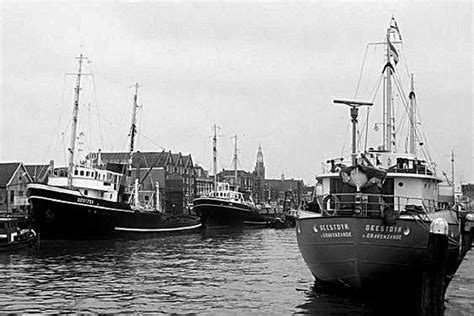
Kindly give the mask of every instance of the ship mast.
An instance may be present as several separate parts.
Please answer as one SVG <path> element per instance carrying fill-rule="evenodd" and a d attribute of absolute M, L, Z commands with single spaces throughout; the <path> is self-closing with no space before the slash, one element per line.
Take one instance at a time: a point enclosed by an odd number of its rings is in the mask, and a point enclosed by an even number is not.
<path fill-rule="evenodd" d="M 392 79 L 392 77 L 395 71 L 394 66 L 396 66 L 399 60 L 399 54 L 391 39 L 391 34 L 398 34 L 399 43 L 401 40 L 400 30 L 393 16 L 392 18 L 386 32 L 386 56 L 387 62 L 384 68 L 385 78 L 384 101 L 384 142 L 383 146 L 385 151 L 392 152 L 395 146 L 395 120 L 393 116 Z"/>
<path fill-rule="evenodd" d="M 410 126 L 409 131 L 409 153 L 415 155 L 416 155 L 416 138 L 415 140 L 416 134 L 416 98 L 414 90 L 414 76 L 412 73 L 411 78 L 411 90 L 409 94 L 410 105 L 409 110 L 409 122 Z"/>
<path fill-rule="evenodd" d="M 452 150 L 451 155 L 451 174 L 452 180 L 451 180 L 453 188 L 453 193 L 454 193 L 456 188 L 455 185 L 455 159 L 454 150 Z"/>
<path fill-rule="evenodd" d="M 135 93 L 133 101 L 132 111 L 131 122 L 130 132 L 129 136 L 130 136 L 129 157 L 129 170 L 130 172 L 132 168 L 135 140 L 136 132 L 137 130 L 136 125 L 136 121 L 138 105 L 137 101 L 138 99 L 138 89 L 139 85 L 137 82 L 136 84 L 131 87 L 135 87 Z"/>
<path fill-rule="evenodd" d="M 217 128 L 216 124 L 214 124 L 213 129 L 214 133 L 213 140 L 213 164 L 214 182 L 214 190 L 217 190 Z"/>
<path fill-rule="evenodd" d="M 238 138 L 237 135 L 234 135 L 234 160 L 234 179 L 235 189 L 237 192 L 238 187 L 237 183 L 238 179 L 238 158 L 237 151 L 238 153 L 237 142 Z"/>
<path fill-rule="evenodd" d="M 129 158 L 129 164 L 128 168 L 131 175 L 132 166 L 133 162 L 134 149 L 136 132 L 137 131 L 136 127 L 138 103 L 138 90 L 139 84 L 137 83 L 131 87 L 135 87 L 135 92 L 133 100 L 131 121 L 130 134 Z M 140 162 L 138 162 L 138 166 L 136 166 L 136 171 L 134 187 L 133 193 L 134 203 L 134 207 L 139 207 L 140 204 L 138 191 L 139 187 L 139 183 L 138 174 L 140 166 Z"/>
<path fill-rule="evenodd" d="M 77 132 L 77 126 L 79 107 L 80 85 L 82 73 L 82 61 L 88 58 L 82 55 L 84 54 L 80 54 L 80 56 L 75 58 L 79 61 L 79 67 L 76 79 L 75 93 L 73 111 L 73 117 L 71 133 L 69 152 L 68 177 L 68 187 L 72 189 L 72 178 L 74 166 L 74 155 L 76 142 Z"/>
<path fill-rule="evenodd" d="M 384 105 L 385 119 L 384 134 L 385 138 L 384 141 L 384 150 L 391 152 L 392 150 L 392 97 L 392 86 L 391 79 L 393 72 L 393 67 L 390 60 L 390 32 L 391 34 L 390 28 L 387 29 L 386 38 L 387 42 L 386 47 L 387 63 L 385 67 L 385 99 Z"/>

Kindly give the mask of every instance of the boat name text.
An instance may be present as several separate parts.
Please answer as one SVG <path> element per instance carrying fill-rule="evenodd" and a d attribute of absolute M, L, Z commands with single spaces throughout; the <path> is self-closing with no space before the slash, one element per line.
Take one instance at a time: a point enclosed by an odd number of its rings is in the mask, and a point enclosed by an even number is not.
<path fill-rule="evenodd" d="M 403 236 L 407 236 L 411 233 L 409 227 L 396 226 L 374 225 L 366 225 L 365 230 L 366 233 L 362 235 L 362 238 L 370 239 L 385 240 L 401 240 Z"/>
<path fill-rule="evenodd" d="M 349 225 L 345 223 L 341 223 L 343 224 L 324 224 L 316 226 L 316 224 L 313 228 L 314 231 L 317 232 L 321 231 L 320 238 L 343 238 L 352 237 L 352 233 Z"/>
<path fill-rule="evenodd" d="M 91 204 L 94 204 L 94 201 L 91 199 L 80 197 L 78 197 L 77 200 L 77 202 L 82 203 L 89 204 L 93 205 Z"/>
<path fill-rule="evenodd" d="M 326 224 L 324 225 L 319 225 L 319 230 L 324 231 L 335 231 L 346 230 L 350 230 L 349 225 L 347 224 Z"/>
<path fill-rule="evenodd" d="M 367 233 L 368 232 L 373 232 L 392 233 L 401 233 L 402 231 L 402 227 L 400 226 L 395 226 L 375 225 L 366 225 L 365 229 Z"/>

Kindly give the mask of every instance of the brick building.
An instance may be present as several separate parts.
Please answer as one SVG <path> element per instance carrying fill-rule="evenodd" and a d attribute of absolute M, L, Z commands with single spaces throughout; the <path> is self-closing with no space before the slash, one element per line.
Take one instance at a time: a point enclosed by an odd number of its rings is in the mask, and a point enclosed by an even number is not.
<path fill-rule="evenodd" d="M 213 185 L 214 181 L 213 177 L 209 177 L 208 171 L 206 170 L 202 167 L 196 164 L 194 167 L 195 182 L 196 188 L 195 195 L 196 197 L 209 195 L 208 194 L 213 190 Z"/>
<path fill-rule="evenodd" d="M 281 179 L 265 179 L 265 196 L 268 201 L 272 201 L 278 204 L 282 205 L 286 200 L 290 200 L 290 203 L 294 206 L 298 206 L 303 201 L 304 197 L 307 193 L 303 180 L 291 179 L 285 179 L 283 175 Z"/>
<path fill-rule="evenodd" d="M 254 173 L 243 170 L 237 170 L 237 182 L 235 175 L 235 170 L 227 170 L 223 169 L 222 171 L 217 173 L 217 180 L 220 182 L 225 182 L 229 183 L 233 187 L 237 186 L 240 191 L 251 192 L 253 196 L 255 196 L 256 180 L 256 176 Z"/>
<path fill-rule="evenodd" d="M 140 199 L 143 204 L 151 200 L 155 193 L 156 181 L 159 185 L 160 204 L 166 212 L 172 212 L 179 213 L 184 211 L 187 205 L 191 203 L 195 195 L 196 189 L 194 171 L 194 167 L 191 155 L 183 155 L 180 153 L 173 153 L 170 151 L 164 151 L 160 152 L 137 152 L 133 155 L 131 180 L 137 178 L 142 183 L 140 188 L 141 192 Z M 129 161 L 129 152 L 102 152 L 99 156 L 98 152 L 94 155 L 103 163 L 127 165 Z"/>

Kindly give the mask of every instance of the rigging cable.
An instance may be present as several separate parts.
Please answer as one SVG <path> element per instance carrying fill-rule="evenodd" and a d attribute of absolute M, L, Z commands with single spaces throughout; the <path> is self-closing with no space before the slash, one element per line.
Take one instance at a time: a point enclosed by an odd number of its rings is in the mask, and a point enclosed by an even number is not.
<path fill-rule="evenodd" d="M 374 103 L 380 87 L 381 83 L 383 79 L 383 73 L 379 74 L 379 78 L 376 83 L 372 90 L 372 91 L 369 95 L 369 99 L 370 99 L 372 103 Z M 366 129 L 365 130 L 365 140 L 364 151 L 366 151 L 367 147 L 367 142 L 369 123 L 369 117 L 371 108 L 367 106 L 366 113 L 367 113 L 366 120 L 363 125 L 362 130 Z M 358 147 L 360 144 L 361 138 L 359 138 L 358 143 Z"/>
<path fill-rule="evenodd" d="M 154 140 L 153 140 L 144 134 L 137 131 L 137 135 L 141 135 L 139 136 L 141 137 L 148 141 L 153 145 L 161 149 L 162 150 L 166 150 L 166 148 L 154 142 Z"/>
<path fill-rule="evenodd" d="M 369 44 L 367 44 L 365 50 L 363 60 L 361 67 L 359 76 L 357 84 L 356 89 L 354 96 L 354 99 L 356 99 L 360 86 L 361 81 L 364 68 L 367 54 Z"/>
<path fill-rule="evenodd" d="M 64 107 L 66 80 L 66 75 L 64 75 L 63 78 L 63 86 L 61 98 L 60 109 L 58 119 L 57 121 L 53 140 L 50 142 L 49 147 L 46 152 L 45 152 L 42 160 L 40 161 L 45 161 L 50 154 L 54 147 L 58 147 L 58 143 L 60 142 L 59 136 L 57 135 L 61 135 L 60 131 L 60 127 L 63 115 L 65 111 L 65 105 Z M 64 145 L 64 139 L 62 139 L 63 143 Z M 63 153 L 64 155 L 64 151 L 62 151 Z"/>
<path fill-rule="evenodd" d="M 92 73 L 92 80 L 94 97 L 94 101 L 96 106 L 97 116 L 98 126 L 100 138 L 100 143 L 101 147 L 104 147 L 104 143 L 102 130 L 101 125 L 101 119 L 99 106 L 97 100 L 96 85 L 95 81 L 95 77 Z"/>
<path fill-rule="evenodd" d="M 63 148 L 62 152 L 64 156 L 64 163 L 67 167 L 68 162 L 68 158 L 66 154 L 66 152 L 69 152 L 68 148 L 66 147 L 65 140 L 65 134 L 64 130 L 61 134 L 62 138 L 62 142 Z M 66 132 L 71 126 L 71 122 L 70 120 L 66 128 Z"/>

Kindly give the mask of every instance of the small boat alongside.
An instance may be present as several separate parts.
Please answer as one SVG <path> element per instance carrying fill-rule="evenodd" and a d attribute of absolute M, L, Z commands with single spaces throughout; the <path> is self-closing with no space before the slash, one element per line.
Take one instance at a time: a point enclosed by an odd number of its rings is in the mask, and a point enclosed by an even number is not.
<path fill-rule="evenodd" d="M 130 178 L 134 151 L 134 139 L 136 132 L 136 125 L 138 85 L 135 85 L 135 92 L 132 113 L 132 120 L 130 133 L 129 164 L 102 164 L 100 154 L 89 155 L 85 162 L 77 163 L 74 158 L 76 142 L 76 135 L 79 107 L 79 99 L 82 65 L 85 58 L 81 55 L 78 59 L 79 65 L 76 82 L 71 137 L 69 151 L 69 163 L 68 167 L 53 168 L 47 184 L 33 183 L 28 185 L 28 195 L 31 208 L 31 213 L 34 224 L 43 238 L 81 239 L 90 238 L 103 238 L 120 236 L 126 234 L 149 234 L 191 231 L 201 228 L 200 220 L 197 216 L 168 214 L 159 208 L 159 192 L 157 184 L 153 202 L 146 206 L 141 205 L 139 198 L 140 183 L 138 178 L 134 180 Z"/>
<path fill-rule="evenodd" d="M 19 228 L 18 218 L 8 217 L 0 217 L 0 252 L 7 252 L 25 248 L 34 246 L 37 242 L 37 234 L 33 229 L 29 228 Z"/>

